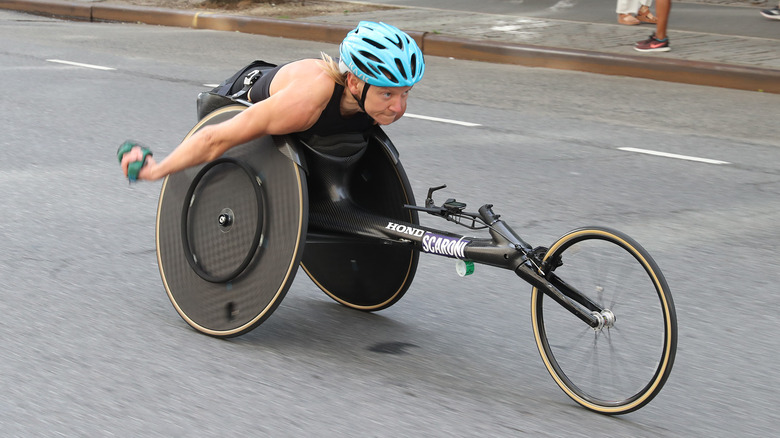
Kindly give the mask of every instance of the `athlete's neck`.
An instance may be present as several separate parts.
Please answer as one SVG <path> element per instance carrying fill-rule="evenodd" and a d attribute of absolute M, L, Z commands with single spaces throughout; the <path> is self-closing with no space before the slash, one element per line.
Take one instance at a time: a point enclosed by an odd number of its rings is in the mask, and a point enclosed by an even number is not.
<path fill-rule="evenodd" d="M 354 115 L 361 111 L 357 97 L 351 94 L 348 87 L 344 87 L 344 89 L 340 103 L 340 109 L 341 115 L 346 117 Z"/>

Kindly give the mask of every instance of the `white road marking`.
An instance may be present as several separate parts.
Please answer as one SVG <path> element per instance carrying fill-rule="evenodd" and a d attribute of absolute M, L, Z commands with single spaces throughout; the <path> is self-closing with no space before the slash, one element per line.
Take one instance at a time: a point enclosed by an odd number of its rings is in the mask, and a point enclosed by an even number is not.
<path fill-rule="evenodd" d="M 433 117 L 413 114 L 409 113 L 405 113 L 404 117 L 419 119 L 444 123 L 454 124 L 469 127 L 474 127 L 483 126 L 480 124 L 474 123 L 442 118 Z M 206 87 L 215 88 L 221 84 L 202 84 Z"/>
<path fill-rule="evenodd" d="M 442 118 L 433 117 L 406 113 L 405 112 L 404 117 L 419 119 L 444 123 L 454 124 L 469 127 L 474 127 L 483 126 L 480 124 L 474 123 Z M 221 84 L 201 84 L 206 87 L 215 88 Z"/>
<path fill-rule="evenodd" d="M 620 147 L 619 150 L 627 151 L 664 157 L 684 160 L 700 162 L 710 164 L 722 165 L 725 164 L 732 164 L 728 162 L 705 158 L 696 157 L 649 150 L 627 147 Z"/>
<path fill-rule="evenodd" d="M 115 68 L 95 65 L 81 63 L 69 61 L 54 59 L 49 59 L 46 61 L 50 62 L 68 65 L 86 68 L 88 68 L 107 71 L 116 70 Z"/>
<path fill-rule="evenodd" d="M 453 124 L 470 127 L 475 127 L 482 126 L 481 124 L 473 123 L 441 118 L 420 115 L 405 113 L 404 117 L 414 118 L 419 119 L 438 122 Z"/>

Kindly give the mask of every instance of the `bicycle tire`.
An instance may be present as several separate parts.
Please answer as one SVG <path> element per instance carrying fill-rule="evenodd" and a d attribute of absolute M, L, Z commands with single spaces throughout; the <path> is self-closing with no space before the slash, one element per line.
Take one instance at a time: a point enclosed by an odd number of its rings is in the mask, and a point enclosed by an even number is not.
<path fill-rule="evenodd" d="M 558 386 L 577 403 L 595 412 L 610 415 L 626 414 L 645 406 L 660 392 L 670 374 L 675 359 L 678 333 L 675 309 L 667 283 L 658 266 L 645 249 L 625 234 L 607 228 L 589 227 L 571 231 L 555 242 L 546 253 L 544 260 L 551 268 L 546 277 L 556 276 L 612 312 L 614 325 L 607 324 L 599 329 L 593 329 L 535 287 L 532 291 L 531 310 L 535 340 L 544 364 Z"/>

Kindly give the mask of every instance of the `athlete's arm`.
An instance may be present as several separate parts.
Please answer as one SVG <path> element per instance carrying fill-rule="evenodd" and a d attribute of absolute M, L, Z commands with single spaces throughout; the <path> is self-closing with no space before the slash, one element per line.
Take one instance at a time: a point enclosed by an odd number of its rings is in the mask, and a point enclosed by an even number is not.
<path fill-rule="evenodd" d="M 190 167 L 214 160 L 231 148 L 265 135 L 280 135 L 303 131 L 312 126 L 320 116 L 333 92 L 333 82 L 318 70 L 304 69 L 293 73 L 274 78 L 274 82 L 280 79 L 269 98 L 257 103 L 228 120 L 218 124 L 205 126 L 180 144 L 172 153 L 159 163 L 151 158 L 147 158 L 147 164 L 139 171 L 138 179 L 156 180 Z M 135 148 L 122 159 L 122 168 L 126 175 L 129 163 L 140 159 L 140 148 Z"/>

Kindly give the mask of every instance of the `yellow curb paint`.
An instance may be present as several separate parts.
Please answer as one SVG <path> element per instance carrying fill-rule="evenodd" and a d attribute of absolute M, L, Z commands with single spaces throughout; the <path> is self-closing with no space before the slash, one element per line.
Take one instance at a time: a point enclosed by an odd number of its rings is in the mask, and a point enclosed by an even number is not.
<path fill-rule="evenodd" d="M 198 27 L 197 25 L 198 19 L 200 15 L 209 15 L 214 14 L 211 12 L 196 12 L 193 18 L 192 25 L 193 28 L 197 28 Z"/>

